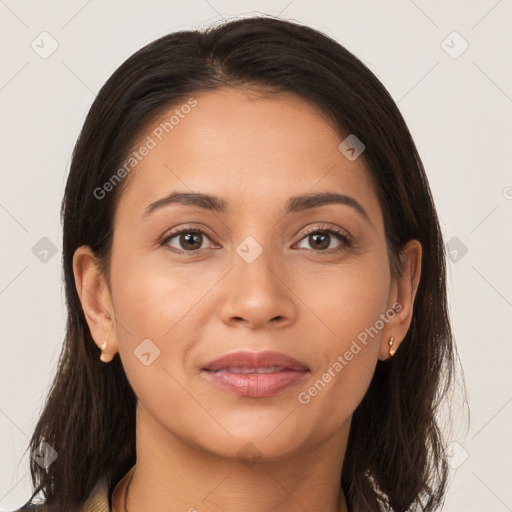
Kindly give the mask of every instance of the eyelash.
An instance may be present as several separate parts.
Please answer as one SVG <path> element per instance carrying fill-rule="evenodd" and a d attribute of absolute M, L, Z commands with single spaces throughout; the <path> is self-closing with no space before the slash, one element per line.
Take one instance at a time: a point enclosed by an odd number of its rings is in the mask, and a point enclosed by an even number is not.
<path fill-rule="evenodd" d="M 341 252 L 351 247 L 352 243 L 351 237 L 344 232 L 333 228 L 314 227 L 307 230 L 299 241 L 300 242 L 313 233 L 319 233 L 333 235 L 340 241 L 342 242 L 338 247 L 331 249 L 319 250 L 309 249 L 309 251 L 320 254 L 331 254 Z M 210 239 L 209 234 L 204 230 L 200 228 L 188 228 L 186 227 L 170 233 L 162 240 L 160 245 L 163 246 L 168 244 L 170 240 L 184 233 L 198 233 Z M 193 256 L 198 254 L 205 249 L 198 249 L 190 251 L 180 250 L 172 246 L 171 250 L 180 254 L 185 254 Z"/>

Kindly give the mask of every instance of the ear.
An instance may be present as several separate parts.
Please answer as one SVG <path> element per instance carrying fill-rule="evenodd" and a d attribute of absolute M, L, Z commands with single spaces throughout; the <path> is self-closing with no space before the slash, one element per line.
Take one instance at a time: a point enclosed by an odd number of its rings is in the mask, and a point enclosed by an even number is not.
<path fill-rule="evenodd" d="M 400 255 L 401 265 L 401 274 L 394 279 L 391 287 L 388 306 L 388 311 L 393 310 L 395 314 L 388 322 L 382 336 L 379 351 L 379 360 L 385 360 L 390 358 L 388 341 L 392 335 L 394 339 L 392 348 L 396 351 L 405 337 L 412 321 L 413 309 L 413 305 L 420 280 L 422 256 L 422 247 L 418 240 L 410 240 L 404 247 Z"/>
<path fill-rule="evenodd" d="M 88 246 L 81 246 L 75 252 L 73 258 L 73 268 L 76 288 L 92 337 L 100 349 L 104 342 L 108 341 L 106 349 L 102 351 L 100 359 L 104 362 L 109 362 L 118 350 L 117 336 L 115 329 L 115 322 L 110 291 L 104 276 L 100 270 L 97 258 Z"/>

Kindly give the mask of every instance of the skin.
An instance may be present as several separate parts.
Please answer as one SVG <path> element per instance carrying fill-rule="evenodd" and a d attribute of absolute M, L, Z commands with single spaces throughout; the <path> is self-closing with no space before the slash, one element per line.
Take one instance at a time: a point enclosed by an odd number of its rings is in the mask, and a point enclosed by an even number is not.
<path fill-rule="evenodd" d="M 262 97 L 253 91 L 226 88 L 194 95 L 198 104 L 131 172 L 116 211 L 109 286 L 95 264 L 94 255 L 87 246 L 80 247 L 73 256 L 76 285 L 93 338 L 98 345 L 109 339 L 103 358 L 108 362 L 118 351 L 137 398 L 137 462 L 128 495 L 128 510 L 233 511 L 346 511 L 346 503 L 339 482 L 352 416 L 369 386 L 377 361 L 389 358 L 387 340 L 394 335 L 394 348 L 398 348 L 409 327 L 421 268 L 421 245 L 411 240 L 402 252 L 402 274 L 392 278 L 386 249 L 383 216 L 372 181 L 362 157 L 350 162 L 337 148 L 344 137 L 312 105 L 289 93 Z M 207 362 L 238 349 L 279 351 L 306 363 L 310 370 L 304 381 L 269 398 L 249 398 L 228 393 L 211 385 L 200 370 Z M 298 393 L 308 390 L 351 345 L 360 333 L 371 326 L 396 302 L 403 307 L 307 405 L 298 402 Z M 231 209 L 224 214 L 192 206 L 172 204 L 143 217 L 146 207 L 174 191 L 210 193 L 224 199 Z M 283 215 L 283 207 L 290 196 L 328 191 L 347 195 L 357 200 L 368 214 L 368 221 L 350 205 L 332 204 Z M 177 236 L 162 246 L 159 242 L 174 228 L 205 228 L 209 234 L 200 238 L 194 256 L 172 251 L 191 251 L 185 240 Z M 333 235 L 327 237 L 327 249 L 343 249 L 322 254 L 305 229 L 339 228 L 353 239 L 350 247 Z M 247 263 L 235 250 L 248 235 L 254 238 L 264 251 L 253 263 Z M 160 349 L 160 356 L 146 367 L 133 353 L 142 340 L 149 339 Z M 236 454 L 250 442 L 261 458 L 251 467 Z M 114 511 L 120 511 L 127 478 L 122 479 L 114 492 Z M 167 120 L 175 108 L 161 117 Z"/>

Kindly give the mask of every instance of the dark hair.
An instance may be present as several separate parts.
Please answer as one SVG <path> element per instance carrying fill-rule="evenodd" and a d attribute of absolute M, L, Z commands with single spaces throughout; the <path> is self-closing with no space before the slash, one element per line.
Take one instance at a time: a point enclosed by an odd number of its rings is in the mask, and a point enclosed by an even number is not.
<path fill-rule="evenodd" d="M 29 446 L 32 454 L 44 441 L 57 451 L 59 457 L 45 470 L 31 458 L 31 471 L 34 488 L 30 503 L 42 491 L 46 503 L 70 511 L 84 501 L 99 478 L 106 477 L 114 484 L 136 463 L 135 434 L 136 397 L 128 381 L 118 354 L 108 366 L 99 360 L 100 351 L 91 336 L 75 287 L 72 262 L 75 249 L 87 244 L 98 257 L 108 282 L 109 260 L 113 231 L 113 215 L 126 180 L 100 200 L 94 192 L 114 176 L 146 129 L 168 109 L 195 94 L 224 87 L 250 88 L 267 92 L 291 92 L 308 101 L 335 124 L 341 135 L 355 134 L 365 145 L 363 157 L 377 190 L 383 214 L 392 271 L 400 272 L 400 251 L 408 240 L 417 239 L 423 248 L 421 276 L 410 328 L 394 358 L 378 362 L 370 387 L 354 413 L 340 482 L 350 509 L 355 512 L 379 511 L 383 505 L 396 512 L 415 510 L 434 511 L 443 504 L 448 478 L 447 455 L 436 414 L 453 381 L 456 353 L 448 317 L 443 239 L 423 164 L 402 115 L 384 86 L 362 62 L 336 41 L 305 25 L 268 16 L 261 16 L 228 21 L 202 31 L 178 31 L 154 41 L 132 55 L 112 75 L 99 92 L 89 112 L 76 145 L 62 205 L 63 229 L 63 258 L 67 305 L 67 330 L 56 375 Z"/>

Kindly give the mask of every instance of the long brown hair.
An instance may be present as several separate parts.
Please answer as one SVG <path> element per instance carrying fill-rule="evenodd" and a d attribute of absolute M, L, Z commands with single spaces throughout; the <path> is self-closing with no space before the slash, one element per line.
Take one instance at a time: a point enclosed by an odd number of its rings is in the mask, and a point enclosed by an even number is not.
<path fill-rule="evenodd" d="M 267 91 L 290 91 L 314 105 L 337 125 L 340 135 L 355 134 L 365 145 L 364 157 L 376 187 L 385 221 L 385 231 L 392 264 L 399 262 L 400 249 L 411 239 L 419 240 L 423 249 L 421 278 L 414 305 L 412 324 L 396 355 L 388 361 L 378 361 L 371 385 L 354 413 L 340 482 L 351 512 L 422 510 L 431 512 L 441 507 L 447 487 L 448 469 L 446 450 L 436 413 L 452 384 L 457 357 L 448 316 L 443 238 L 424 168 L 408 128 L 393 99 L 373 73 L 348 50 L 324 34 L 301 24 L 265 16 L 233 20 L 202 31 L 183 31 L 169 34 L 142 48 L 123 63 L 102 87 L 90 110 L 76 144 L 62 204 L 64 274 L 68 314 L 66 334 L 56 374 L 29 446 L 31 454 L 45 441 L 59 454 L 57 458 L 46 470 L 31 458 L 31 471 L 34 490 L 30 503 L 41 491 L 47 504 L 56 510 L 71 511 L 84 501 L 99 478 L 106 477 L 112 488 L 136 461 L 135 438 L 136 399 L 117 354 L 108 366 L 100 361 L 98 348 L 91 336 L 75 287 L 72 263 L 74 251 L 81 245 L 89 245 L 103 265 L 106 279 L 113 232 L 113 216 L 124 182 L 99 200 L 97 191 L 117 172 L 148 124 L 173 105 L 195 93 L 227 86 L 248 86 Z"/>

